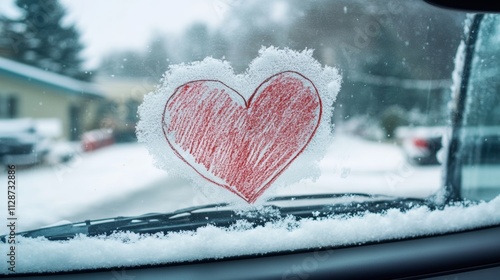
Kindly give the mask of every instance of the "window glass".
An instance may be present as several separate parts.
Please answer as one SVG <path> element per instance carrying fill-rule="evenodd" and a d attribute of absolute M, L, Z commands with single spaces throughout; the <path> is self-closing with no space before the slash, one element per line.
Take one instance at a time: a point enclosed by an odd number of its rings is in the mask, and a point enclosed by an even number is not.
<path fill-rule="evenodd" d="M 53 0 L 41 1 L 13 0 L 0 2 L 0 185 L 7 188 L 0 197 L 0 224 L 15 222 L 14 229 L 0 226 L 0 235 L 8 239 L 11 232 L 26 234 L 17 237 L 14 249 L 0 245 L 0 273 L 7 271 L 10 264 L 2 258 L 15 251 L 18 271 L 27 273 L 179 262 L 284 252 L 330 246 L 347 246 L 375 241 L 429 235 L 498 224 L 500 147 L 499 70 L 500 22 L 497 16 L 485 15 L 474 56 L 460 141 L 462 196 L 472 200 L 493 200 L 489 203 L 461 203 L 443 206 L 447 194 L 443 182 L 451 123 L 452 88 L 460 86 L 459 79 L 452 80 L 453 71 L 463 53 L 466 13 L 434 7 L 423 1 L 283 0 L 101 1 Z M 207 58 L 225 61 L 238 74 L 244 74 L 254 59 L 267 47 L 306 53 L 312 50 L 312 57 L 323 67 L 335 67 L 342 79 L 336 100 L 322 105 L 332 117 L 321 121 L 327 123 L 329 133 L 319 144 L 326 152 L 303 157 L 282 174 L 287 179 L 273 184 L 255 204 L 247 203 L 191 169 L 188 175 L 178 171 L 184 160 L 159 163 L 151 153 L 162 153 L 161 149 L 147 149 L 147 145 L 138 142 L 136 130 L 143 100 L 163 91 L 166 75 L 174 69 L 184 69 L 190 78 L 189 67 Z M 217 75 L 217 69 L 207 68 L 204 74 Z"/>
<path fill-rule="evenodd" d="M 471 75 L 467 93 L 466 112 L 461 136 L 463 140 L 462 155 L 463 159 L 462 176 L 462 184 L 464 196 L 475 199 L 492 199 L 500 193 L 500 187 L 498 176 L 500 169 L 500 79 L 499 81 L 500 66 L 498 59 L 500 55 L 500 18 L 496 15 L 486 15 L 481 23 L 481 29 L 479 33 L 472 64 Z"/>
<path fill-rule="evenodd" d="M 446 107 L 450 98 L 451 74 L 454 58 L 463 30 L 464 13 L 439 9 L 420 2 L 380 1 L 316 1 L 305 3 L 298 1 L 216 1 L 212 3 L 194 2 L 197 8 L 189 12 L 184 11 L 185 7 L 166 4 L 171 9 L 185 12 L 192 19 L 175 32 L 168 29 L 153 30 L 161 24 L 172 25 L 176 20 L 151 12 L 151 5 L 138 2 L 105 4 L 67 1 L 53 5 L 31 4 L 32 11 L 14 3 L 7 7 L 3 22 L 5 71 L 11 71 L 2 77 L 3 92 L 14 92 L 1 98 L 6 122 L 15 111 L 17 119 L 31 119 L 41 131 L 36 132 L 49 144 L 34 163 L 19 172 L 31 186 L 24 198 L 40 206 L 33 212 L 30 206 L 22 206 L 27 216 L 21 229 L 35 228 L 62 220 L 75 221 L 119 215 L 133 215 L 156 211 L 169 211 L 200 204 L 220 202 L 220 198 L 193 187 L 186 179 L 169 176 L 167 172 L 156 169 L 143 146 L 136 143 L 135 126 L 138 120 L 137 109 L 144 96 L 160 84 L 160 78 L 170 65 L 201 60 L 208 56 L 227 60 L 237 73 L 245 70 L 263 45 L 297 50 L 314 49 L 313 56 L 322 64 L 338 68 L 342 76 L 342 87 L 334 104 L 325 104 L 325 110 L 332 110 L 331 134 L 326 155 L 320 155 L 314 160 L 321 160 L 321 171 L 310 179 L 270 189 L 276 195 L 324 193 L 360 193 L 422 198 L 431 196 L 440 190 L 442 173 L 441 157 L 442 136 L 449 124 Z M 144 38 L 140 44 L 127 35 L 126 27 L 131 17 L 128 10 L 133 8 L 153 13 L 153 19 L 137 19 L 136 25 L 150 35 L 136 34 L 137 38 Z M 51 44 L 73 54 L 73 62 L 61 59 L 50 51 Z M 106 10 L 113 6 L 118 7 L 117 24 L 106 24 Z M 58 11 L 64 28 L 71 27 L 69 33 L 62 33 L 48 11 Z M 67 203 L 36 200 L 43 193 L 62 199 Z M 213 9 L 213 14 L 207 17 L 195 12 L 202 7 Z M 108 51 L 94 52 L 107 39 L 109 43 Z M 72 79 L 78 86 L 68 87 L 61 77 Z M 113 207 L 95 206 L 106 200 Z M 35 15 L 43 15 L 46 22 L 38 22 Z M 70 212 L 65 207 L 75 201 L 75 206 Z M 116 44 L 115 40 L 124 40 L 130 44 Z"/>

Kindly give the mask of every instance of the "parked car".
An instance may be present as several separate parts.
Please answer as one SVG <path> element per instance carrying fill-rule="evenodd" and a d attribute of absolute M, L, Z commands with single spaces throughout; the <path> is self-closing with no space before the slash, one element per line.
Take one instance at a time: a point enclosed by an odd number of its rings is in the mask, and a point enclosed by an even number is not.
<path fill-rule="evenodd" d="M 445 127 L 400 127 L 397 131 L 398 137 L 402 143 L 401 146 L 405 155 L 409 162 L 418 165 L 433 165 L 440 164 L 443 159 L 439 157 L 442 152 L 443 135 L 450 135 L 450 131 Z M 466 164 L 496 164 L 500 163 L 500 159 L 498 155 L 500 152 L 500 126 L 491 126 L 479 127 L 467 126 L 461 128 L 464 146 L 463 144 L 462 149 L 464 154 L 474 154 L 475 156 L 468 159 Z"/>
<path fill-rule="evenodd" d="M 417 165 L 429 165 L 440 164 L 440 160 L 438 158 L 438 153 L 442 147 L 442 136 L 448 131 L 446 127 L 427 127 L 419 126 L 417 127 L 400 127 L 396 130 L 396 134 L 399 139 L 401 139 L 401 146 L 408 161 Z"/>
<path fill-rule="evenodd" d="M 86 152 L 89 151 L 93 151 L 97 149 L 111 145 L 115 142 L 114 137 L 113 131 L 110 129 L 97 129 L 89 131 L 82 134 L 81 139 L 82 150 Z"/>
<path fill-rule="evenodd" d="M 0 120 L 0 162 L 4 165 L 10 164 L 21 165 L 32 165 L 42 162 L 49 151 L 50 145 L 50 140 L 39 134 L 33 121 L 29 119 L 14 119 L 10 120 Z"/>

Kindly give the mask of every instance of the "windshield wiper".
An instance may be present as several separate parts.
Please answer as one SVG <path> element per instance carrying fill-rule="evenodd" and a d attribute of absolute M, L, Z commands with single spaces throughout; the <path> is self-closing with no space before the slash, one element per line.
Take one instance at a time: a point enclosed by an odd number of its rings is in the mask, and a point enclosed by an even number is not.
<path fill-rule="evenodd" d="M 44 237 L 50 240 L 68 240 L 80 234 L 89 236 L 106 235 L 121 231 L 149 234 L 195 230 L 209 224 L 220 227 L 228 227 L 240 220 L 245 220 L 256 226 L 291 215 L 296 219 L 363 214 L 367 212 L 378 213 L 393 208 L 405 211 L 414 207 L 424 206 L 433 207 L 426 200 L 410 198 L 395 198 L 387 196 L 351 193 L 349 194 L 322 194 L 290 196 L 282 196 L 270 198 L 263 206 L 244 210 L 236 209 L 227 203 L 213 204 L 189 207 L 168 213 L 150 213 L 138 216 L 124 217 L 120 216 L 106 219 L 99 219 L 43 228 L 18 233 L 18 235 L 29 237 Z M 334 199 L 330 202 L 312 203 L 324 199 Z M 294 205 L 298 202 L 308 202 L 304 205 Z M 0 236 L 1 240 L 5 243 L 5 236 Z M 347 201 L 334 201 L 338 199 L 344 199 Z M 278 205 L 283 202 L 286 205 Z"/>
<path fill-rule="evenodd" d="M 147 229 L 147 232 L 158 232 L 154 228 L 159 226 L 167 231 L 173 231 L 187 230 L 199 227 L 199 224 L 207 225 L 207 219 L 201 219 L 196 215 L 192 215 L 193 211 L 208 209 L 215 209 L 230 205 L 226 203 L 212 204 L 191 207 L 177 210 L 170 213 L 150 213 L 142 215 L 128 217 L 120 216 L 112 218 L 98 219 L 61 225 L 42 228 L 18 233 L 18 235 L 35 238 L 38 237 L 45 237 L 50 240 L 67 240 L 81 234 L 91 236 L 110 234 L 116 231 L 127 231 L 142 232 L 139 228 Z M 225 213 L 218 211 L 213 211 L 210 218 L 216 218 L 215 216 L 223 217 Z M 0 236 L 1 241 L 5 243 L 5 236 Z M 171 225 L 171 230 L 167 228 Z"/>
<path fill-rule="evenodd" d="M 297 195 L 279 196 L 268 199 L 267 202 L 273 201 L 296 200 L 317 199 L 330 198 L 353 197 L 359 196 L 360 197 L 374 198 L 375 197 L 379 198 L 384 197 L 389 199 L 390 198 L 394 199 L 394 197 L 382 195 L 377 195 L 362 193 L 328 193 L 324 194 L 315 194 Z"/>

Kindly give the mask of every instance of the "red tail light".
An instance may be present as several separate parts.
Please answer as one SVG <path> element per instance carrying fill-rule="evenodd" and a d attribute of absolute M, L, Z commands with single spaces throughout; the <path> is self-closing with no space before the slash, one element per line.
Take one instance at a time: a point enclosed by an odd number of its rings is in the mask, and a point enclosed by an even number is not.
<path fill-rule="evenodd" d="M 414 138 L 413 141 L 414 146 L 421 148 L 426 148 L 428 147 L 428 143 L 425 139 L 419 138 Z"/>

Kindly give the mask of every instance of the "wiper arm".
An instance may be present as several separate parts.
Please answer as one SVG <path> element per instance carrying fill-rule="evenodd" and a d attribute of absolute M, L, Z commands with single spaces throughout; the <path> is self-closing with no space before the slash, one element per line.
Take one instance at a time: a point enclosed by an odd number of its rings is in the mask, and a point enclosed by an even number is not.
<path fill-rule="evenodd" d="M 339 216 L 363 214 L 367 212 L 376 213 L 380 213 L 392 208 L 394 208 L 404 212 L 415 207 L 424 206 L 433 209 L 437 207 L 430 201 L 419 198 L 414 198 L 394 197 L 385 195 L 358 193 L 340 193 L 338 194 L 321 194 L 290 196 L 285 196 L 275 197 L 268 200 L 270 202 L 282 203 L 291 201 L 303 204 L 303 201 L 311 200 L 312 201 L 324 199 L 324 200 L 333 199 L 330 203 L 315 204 L 308 204 L 300 206 L 291 205 L 286 207 L 281 206 L 281 216 L 291 215 L 300 218 Z M 348 198 L 348 201 L 342 200 L 342 198 Z"/>
<path fill-rule="evenodd" d="M 107 235 L 120 231 L 128 231 L 138 233 L 146 233 L 171 232 L 195 230 L 203 226 L 210 224 L 221 227 L 229 227 L 239 220 L 245 220 L 255 225 L 262 225 L 268 222 L 291 214 L 298 219 L 303 218 L 319 218 L 328 216 L 361 214 L 367 212 L 381 212 L 391 208 L 395 208 L 405 211 L 414 207 L 425 205 L 431 207 L 428 202 L 422 199 L 397 198 L 375 195 L 349 193 L 347 194 L 322 194 L 274 197 L 269 199 L 264 208 L 241 211 L 233 208 L 228 203 L 212 204 L 190 207 L 167 213 L 150 213 L 138 216 L 126 217 L 121 216 L 113 218 L 93 220 L 21 232 L 17 235 L 29 237 L 38 237 L 42 236 L 50 240 L 65 240 L 70 239 L 79 234 L 83 234 L 88 236 Z M 319 199 L 359 197 L 364 198 L 363 201 L 350 200 L 349 202 L 337 203 L 325 203 L 314 205 L 308 204 L 300 206 L 294 205 L 282 207 L 273 204 L 285 201 L 302 201 Z M 0 239 L 5 243 L 5 236 L 1 236 Z"/>

